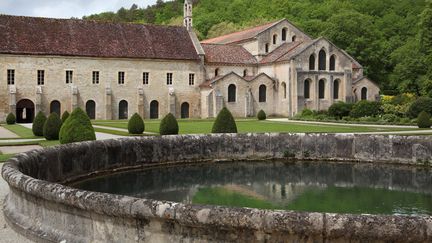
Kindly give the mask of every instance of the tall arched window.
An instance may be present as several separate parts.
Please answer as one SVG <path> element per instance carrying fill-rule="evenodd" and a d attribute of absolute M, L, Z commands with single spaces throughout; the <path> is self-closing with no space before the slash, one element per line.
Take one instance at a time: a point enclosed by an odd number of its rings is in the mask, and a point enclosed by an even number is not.
<path fill-rule="evenodd" d="M 282 87 L 283 97 L 285 100 L 287 97 L 287 90 L 286 83 L 284 82 L 282 82 L 281 87 Z"/>
<path fill-rule="evenodd" d="M 128 119 L 128 102 L 124 100 L 121 100 L 119 103 L 119 113 L 118 115 L 120 120 L 123 119 Z"/>
<path fill-rule="evenodd" d="M 363 87 L 361 90 L 361 100 L 367 100 L 368 90 L 366 87 Z"/>
<path fill-rule="evenodd" d="M 318 87 L 319 85 L 318 89 L 319 88 L 318 94 L 319 92 L 319 99 L 325 99 L 325 81 L 326 80 L 322 79 L 320 80 L 319 81 Z"/>
<path fill-rule="evenodd" d="M 267 90 L 265 85 L 260 85 L 259 88 L 259 102 L 266 102 L 266 90 Z"/>
<path fill-rule="evenodd" d="M 292 38 L 292 42 L 295 42 L 296 41 L 296 37 L 295 34 Z"/>
<path fill-rule="evenodd" d="M 219 68 L 216 68 L 215 71 L 215 77 L 219 76 Z"/>
<path fill-rule="evenodd" d="M 326 52 L 323 50 L 322 49 L 319 53 L 319 70 L 326 70 Z"/>
<path fill-rule="evenodd" d="M 56 113 L 60 116 L 61 116 L 61 105 L 59 101 L 55 100 L 51 102 L 50 105 L 50 113 L 51 113 L 55 112 Z"/>
<path fill-rule="evenodd" d="M 333 98 L 335 99 L 339 99 L 339 89 L 340 81 L 341 80 L 337 79 L 334 81 L 333 90 Z"/>
<path fill-rule="evenodd" d="M 282 41 L 286 41 L 287 37 L 286 39 L 287 35 L 287 28 L 283 28 L 282 31 L 281 35 L 282 39 Z"/>
<path fill-rule="evenodd" d="M 309 59 L 309 70 L 315 70 L 315 54 L 312 54 Z"/>
<path fill-rule="evenodd" d="M 305 99 L 309 99 L 310 97 L 310 88 L 311 82 L 308 78 L 306 81 L 305 79 L 304 86 L 304 97 Z"/>
<path fill-rule="evenodd" d="M 265 44 L 265 52 L 268 53 L 269 51 L 269 44 L 267 44 L 269 43 Z"/>
<path fill-rule="evenodd" d="M 150 119 L 158 119 L 159 117 L 159 105 L 158 101 L 154 100 L 150 102 Z"/>
<path fill-rule="evenodd" d="M 273 36 L 273 44 L 276 45 L 277 43 L 277 36 L 275 33 Z"/>
<path fill-rule="evenodd" d="M 181 117 L 182 119 L 189 118 L 189 103 L 185 102 L 183 104 L 182 102 L 181 109 Z"/>
<path fill-rule="evenodd" d="M 91 119 L 95 119 L 96 104 L 95 101 L 91 100 L 88 100 L 86 103 L 86 112 L 89 118 Z"/>
<path fill-rule="evenodd" d="M 330 58 L 330 71 L 335 71 L 336 61 L 336 56 L 334 55 L 333 54 Z"/>
<path fill-rule="evenodd" d="M 236 102 L 236 86 L 234 84 L 230 84 L 228 87 L 228 102 Z"/>

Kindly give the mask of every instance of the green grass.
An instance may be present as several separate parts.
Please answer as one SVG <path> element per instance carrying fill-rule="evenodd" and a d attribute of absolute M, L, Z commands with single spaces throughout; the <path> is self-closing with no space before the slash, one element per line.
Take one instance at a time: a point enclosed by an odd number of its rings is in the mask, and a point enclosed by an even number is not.
<path fill-rule="evenodd" d="M 3 127 L 16 134 L 22 139 L 24 139 L 39 138 L 33 135 L 32 129 L 27 128 L 23 126 L 16 124 L 12 125 L 2 125 Z"/>
<path fill-rule="evenodd" d="M 411 128 L 388 128 L 374 127 L 348 126 L 328 125 L 297 123 L 290 123 L 267 121 L 240 119 L 241 120 L 236 120 L 239 132 L 240 133 L 246 133 L 253 132 L 257 133 L 274 132 L 301 133 L 339 133 L 362 132 L 379 132 L 402 131 L 412 130 L 414 132 L 419 129 Z M 213 120 L 178 120 L 180 129 L 179 134 L 205 134 L 210 133 L 213 124 Z M 127 121 L 94 121 L 93 124 L 96 125 L 117 128 L 127 129 Z M 148 132 L 158 133 L 160 121 L 158 120 L 145 120 L 145 131 Z"/>
<path fill-rule="evenodd" d="M 4 162 L 6 161 L 15 155 L 16 154 L 0 154 L 0 162 Z"/>

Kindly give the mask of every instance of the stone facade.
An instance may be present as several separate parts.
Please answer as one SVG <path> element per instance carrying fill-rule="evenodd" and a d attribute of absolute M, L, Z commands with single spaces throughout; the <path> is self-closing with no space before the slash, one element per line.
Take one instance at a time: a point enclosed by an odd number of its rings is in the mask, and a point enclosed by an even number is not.
<path fill-rule="evenodd" d="M 71 20 L 58 20 L 5 16 L 0 17 L 0 23 L 8 27 L 0 35 L 0 39 L 7 41 L 0 49 L 0 120 L 4 120 L 9 112 L 16 113 L 22 122 L 26 116 L 34 116 L 39 110 L 45 113 L 70 111 L 80 106 L 95 119 L 126 119 L 136 112 L 146 118 L 160 118 L 170 112 L 180 118 L 202 118 L 215 117 L 222 107 L 226 106 L 238 117 L 255 116 L 261 108 L 269 115 L 292 116 L 307 108 L 317 110 L 325 110 L 336 101 L 350 102 L 362 99 L 375 100 L 379 94 L 379 88 L 375 83 L 363 76 L 363 68 L 353 58 L 324 38 L 313 40 L 287 20 L 283 20 L 224 36 L 199 42 L 192 30 L 192 2 L 185 1 L 185 27 L 160 27 L 140 25 L 121 25 Z M 116 36 L 128 35 L 128 40 L 111 38 L 99 41 L 105 45 L 91 46 L 95 40 L 88 39 L 92 29 L 96 31 L 109 31 L 110 27 Z M 36 45 L 37 40 L 16 34 L 17 30 L 40 31 L 46 38 L 47 47 Z M 75 35 L 75 39 L 66 38 L 65 32 L 53 33 L 45 28 L 54 24 L 68 32 L 67 25 L 77 29 L 68 34 Z M 228 87 L 232 84 L 236 85 L 236 102 L 228 102 Z M 259 101 L 259 88 L 262 84 L 266 86 L 265 101 Z M 38 70 L 44 70 L 44 84 L 38 84 Z M 66 71 L 73 71 L 73 83 L 66 83 Z M 325 51 L 325 68 L 320 70 L 320 54 Z M 8 82 L 8 70 L 14 70 L 14 83 Z M 95 71 L 99 72 L 99 83 L 94 85 L 92 76 Z M 119 72 L 125 72 L 124 84 L 119 84 L 118 79 Z M 167 86 L 167 73 L 173 73 L 173 83 Z M 149 72 L 148 84 L 143 84 L 143 72 Z M 305 81 L 309 82 L 309 97 L 305 97 Z M 181 35 L 177 43 L 165 39 Z M 154 42 L 136 44 L 145 37 Z M 76 46 L 75 49 L 56 46 L 57 42 L 67 46 Z M 311 55 L 315 58 L 313 70 L 310 66 Z M 54 108 L 54 103 L 60 103 L 60 109 Z M 50 36 L 58 39 L 54 43 Z M 325 84 L 320 87 L 320 79 Z M 319 89 L 324 89 L 322 97 Z M 333 66 L 331 58 L 336 59 Z M 365 89 L 365 96 L 360 93 Z M 122 46 L 117 44 L 125 41 Z M 190 74 L 193 78 L 190 84 Z"/>

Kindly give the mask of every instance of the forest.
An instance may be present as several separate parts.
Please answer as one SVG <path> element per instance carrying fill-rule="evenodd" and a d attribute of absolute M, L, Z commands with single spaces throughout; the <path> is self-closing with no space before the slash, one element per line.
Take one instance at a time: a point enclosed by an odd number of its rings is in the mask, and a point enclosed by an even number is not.
<path fill-rule="evenodd" d="M 365 67 L 365 74 L 380 85 L 384 94 L 391 95 L 410 93 L 420 96 L 427 96 L 432 97 L 432 0 L 194 0 L 194 27 L 200 39 L 204 39 L 213 37 L 284 18 L 289 20 L 312 37 L 324 36 L 339 47 L 344 49 Z M 140 7 L 135 4 L 129 7 L 120 9 L 116 12 L 107 12 L 82 17 L 92 20 L 171 25 L 181 25 L 183 16 L 183 0 L 166 1 L 158 0 L 154 6 Z"/>

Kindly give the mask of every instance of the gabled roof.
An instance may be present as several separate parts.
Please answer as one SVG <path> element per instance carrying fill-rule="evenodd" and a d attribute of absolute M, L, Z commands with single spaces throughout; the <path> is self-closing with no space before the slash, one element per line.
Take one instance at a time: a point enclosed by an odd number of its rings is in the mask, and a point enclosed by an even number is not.
<path fill-rule="evenodd" d="M 199 60 L 199 57 L 187 30 L 183 27 L 115 23 L 65 19 L 40 18 L 0 15 L 0 53 L 7 54 L 48 55 L 73 56 L 120 58 L 168 59 L 173 60 Z"/>
<path fill-rule="evenodd" d="M 213 77 L 215 78 L 210 79 L 203 83 L 199 86 L 201 88 L 212 87 L 210 86 L 218 81 L 230 76 L 234 76 L 233 75 L 245 81 L 246 82 L 251 82 L 262 76 L 264 76 L 271 80 L 275 82 L 275 79 L 269 76 L 265 73 L 261 73 L 256 75 L 257 76 L 249 76 L 243 77 L 234 72 L 230 72 L 225 75 L 219 76 Z"/>
<path fill-rule="evenodd" d="M 297 48 L 303 44 L 303 42 L 292 42 L 288 43 L 285 43 L 280 46 L 274 50 L 266 56 L 260 61 L 260 64 L 274 63 L 275 62 L 281 61 L 285 61 L 287 54 L 293 51 Z"/>
<path fill-rule="evenodd" d="M 355 84 L 365 79 L 366 79 L 371 82 L 377 86 L 379 85 L 375 82 L 376 81 L 370 79 L 366 76 L 363 76 L 359 78 L 353 81 L 352 80 L 352 84 Z"/>
<path fill-rule="evenodd" d="M 253 55 L 240 45 L 230 45 L 208 44 L 202 44 L 205 54 L 205 59 L 206 63 L 234 64 L 241 64 L 248 65 L 257 64 L 257 60 Z"/>
<path fill-rule="evenodd" d="M 200 43 L 209 44 L 227 44 L 240 42 L 251 39 L 255 37 L 264 31 L 285 20 L 286 19 L 283 19 L 278 21 L 269 23 L 237 32 L 232 33 L 214 38 L 205 40 Z"/>

